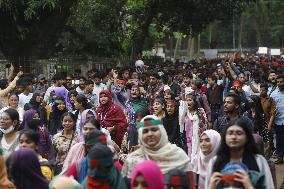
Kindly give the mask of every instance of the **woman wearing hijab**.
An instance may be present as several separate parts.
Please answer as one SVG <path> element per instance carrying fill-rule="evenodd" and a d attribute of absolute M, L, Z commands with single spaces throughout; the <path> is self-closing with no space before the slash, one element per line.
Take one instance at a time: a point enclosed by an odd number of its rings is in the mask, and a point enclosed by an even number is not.
<path fill-rule="evenodd" d="M 54 90 L 56 97 L 64 97 L 67 109 L 69 109 L 71 105 L 69 99 L 68 95 L 68 91 L 65 87 L 61 86 L 63 87 L 55 87 Z"/>
<path fill-rule="evenodd" d="M 24 113 L 24 117 L 23 124 L 25 129 L 31 129 L 39 133 L 40 138 L 39 145 L 38 153 L 44 158 L 49 160 L 50 163 L 53 164 L 55 163 L 55 158 L 54 149 L 53 149 L 51 137 L 49 133 L 47 128 L 41 125 L 41 122 L 39 114 L 36 110 L 32 109 L 29 110 Z"/>
<path fill-rule="evenodd" d="M 4 158 L 3 155 L 3 151 L 0 147 L 0 189 L 13 189 L 16 187 L 11 183 L 13 182 L 10 182 L 7 175 L 7 171 Z"/>
<path fill-rule="evenodd" d="M 62 129 L 61 117 L 66 111 L 67 113 L 66 103 L 64 97 L 56 97 L 52 106 L 52 111 L 50 115 L 50 119 L 49 130 L 50 134 L 53 135 L 57 134 L 58 130 Z"/>
<path fill-rule="evenodd" d="M 94 110 L 91 109 L 87 109 L 83 111 L 81 115 L 80 124 L 80 141 L 83 141 L 84 139 L 84 137 L 82 131 L 84 125 L 87 121 L 91 119 L 95 119 L 96 114 Z"/>
<path fill-rule="evenodd" d="M 194 165 L 193 170 L 198 176 L 198 188 L 203 189 L 205 186 L 205 179 L 206 177 L 209 160 L 215 156 L 219 147 L 221 141 L 221 137 L 219 133 L 217 131 L 213 130 L 206 130 L 201 134 L 200 139 L 200 147 L 197 158 L 194 162 Z"/>
<path fill-rule="evenodd" d="M 37 111 L 38 112 L 39 112 L 41 123 L 41 125 L 46 125 L 47 121 L 47 114 L 45 106 L 43 104 L 43 95 L 40 93 L 34 93 L 29 103 L 24 106 L 26 107 L 27 105 L 29 109 L 31 108 Z"/>
<path fill-rule="evenodd" d="M 88 172 L 87 176 L 82 184 L 84 189 L 92 189 L 96 188 L 107 189 L 125 189 L 127 188 L 121 175 L 118 169 L 114 166 L 112 150 L 111 152 L 110 148 L 105 145 L 100 145 L 98 144 L 89 152 L 88 157 Z"/>
<path fill-rule="evenodd" d="M 85 153 L 83 158 L 79 160 L 78 160 L 72 164 L 66 173 L 67 176 L 73 176 L 77 181 L 81 183 L 85 178 L 87 176 L 88 166 L 88 158 L 87 156 L 90 151 L 94 146 L 99 145 L 107 145 L 107 138 L 105 134 L 98 130 L 92 130 L 85 138 L 84 151 Z"/>
<path fill-rule="evenodd" d="M 167 132 L 167 133 L 169 140 L 172 144 L 176 144 L 178 146 L 182 148 L 183 146 L 180 138 L 181 136 L 180 132 L 179 119 L 179 113 L 178 108 L 176 102 L 172 100 L 168 100 L 167 102 L 166 100 L 166 109 L 165 116 L 162 120 L 164 126 Z"/>
<path fill-rule="evenodd" d="M 164 177 L 158 165 L 153 161 L 149 160 L 146 160 L 136 165 L 132 174 L 131 179 L 131 189 L 136 189 L 143 188 L 147 185 L 147 189 L 161 189 L 165 188 L 165 184 Z"/>
<path fill-rule="evenodd" d="M 122 170 L 122 174 L 126 179 L 130 179 L 133 170 L 136 165 L 137 164 L 145 160 L 152 160 L 156 162 L 159 166 L 163 174 L 167 174 L 170 170 L 175 169 L 179 169 L 187 173 L 192 178 L 191 170 L 192 169 L 189 158 L 183 150 L 175 145 L 170 143 L 165 129 L 161 122 L 161 120 L 155 116 L 151 115 L 148 115 L 141 120 L 139 124 L 138 135 L 139 140 L 140 148 L 132 153 L 128 156 L 125 162 Z M 193 180 L 189 183 L 194 183 Z"/>
<path fill-rule="evenodd" d="M 48 180 L 46 180 L 41 171 L 39 161 L 37 156 L 33 149 L 26 148 L 22 148 L 12 154 L 11 161 L 11 173 L 13 180 L 14 183 L 17 189 L 48 189 Z"/>
<path fill-rule="evenodd" d="M 100 105 L 97 109 L 96 111 L 97 115 L 97 118 L 100 123 L 101 127 L 108 129 L 111 134 L 111 136 L 115 143 L 120 147 L 123 139 L 124 133 L 126 132 L 128 124 L 124 113 L 122 109 L 117 105 L 112 102 L 112 98 L 111 94 L 108 90 L 104 90 L 100 92 L 99 99 Z"/>

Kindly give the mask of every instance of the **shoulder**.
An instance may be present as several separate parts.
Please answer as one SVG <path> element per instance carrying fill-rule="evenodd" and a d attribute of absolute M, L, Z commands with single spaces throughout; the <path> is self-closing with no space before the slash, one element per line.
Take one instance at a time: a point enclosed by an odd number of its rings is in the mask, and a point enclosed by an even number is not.
<path fill-rule="evenodd" d="M 53 136 L 53 140 L 58 140 L 62 135 L 62 133 L 60 132 L 58 133 Z"/>

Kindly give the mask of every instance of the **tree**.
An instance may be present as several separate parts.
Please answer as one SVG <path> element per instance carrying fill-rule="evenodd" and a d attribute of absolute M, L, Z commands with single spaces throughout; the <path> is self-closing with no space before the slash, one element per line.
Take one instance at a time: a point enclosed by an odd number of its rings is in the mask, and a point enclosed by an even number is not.
<path fill-rule="evenodd" d="M 0 23 L 1 27 L 0 32 L 0 49 L 5 57 L 17 65 L 24 64 L 24 61 L 33 58 L 39 58 L 48 57 L 52 51 L 70 14 L 70 9 L 76 2 L 76 0 L 27 0 L 23 1 L 13 0 L 0 0 Z"/>
<path fill-rule="evenodd" d="M 110 57 L 120 55 L 121 52 L 123 52 L 123 46 L 124 34 L 122 29 L 124 22 L 124 6 L 127 0 L 80 0 L 77 5 L 78 6 L 72 8 L 72 14 L 69 19 L 57 45 L 57 50 L 64 54 L 73 54 L 100 56 Z"/>

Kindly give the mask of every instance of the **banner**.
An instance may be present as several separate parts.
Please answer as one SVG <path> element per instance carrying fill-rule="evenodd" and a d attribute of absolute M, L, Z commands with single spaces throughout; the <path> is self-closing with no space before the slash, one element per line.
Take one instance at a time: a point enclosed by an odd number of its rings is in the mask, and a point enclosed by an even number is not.
<path fill-rule="evenodd" d="M 270 49 L 271 55 L 281 55 L 280 49 Z"/>
<path fill-rule="evenodd" d="M 259 47 L 258 52 L 260 54 L 267 54 L 268 48 L 266 47 Z"/>
<path fill-rule="evenodd" d="M 216 59 L 217 58 L 218 50 L 216 49 L 205 49 L 204 51 L 205 59 Z"/>

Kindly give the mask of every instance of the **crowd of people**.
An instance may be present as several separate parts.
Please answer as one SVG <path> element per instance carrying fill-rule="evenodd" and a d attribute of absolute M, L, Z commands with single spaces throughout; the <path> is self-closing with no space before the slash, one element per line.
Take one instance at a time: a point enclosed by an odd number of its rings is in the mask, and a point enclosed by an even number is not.
<path fill-rule="evenodd" d="M 283 164 L 284 148 L 284 62 L 276 63 L 265 58 L 245 57 L 233 58 L 226 58 L 185 63 L 167 61 L 160 64 L 148 65 L 139 59 L 133 67 L 116 68 L 100 71 L 93 69 L 82 75 L 57 72 L 49 82 L 44 74 L 36 75 L 20 72 L 15 75 L 15 68 L 11 65 L 8 78 L 0 80 L 0 189 L 116 189 L 219 189 L 223 188 L 264 189 L 273 189 L 277 187 L 275 164 Z"/>

